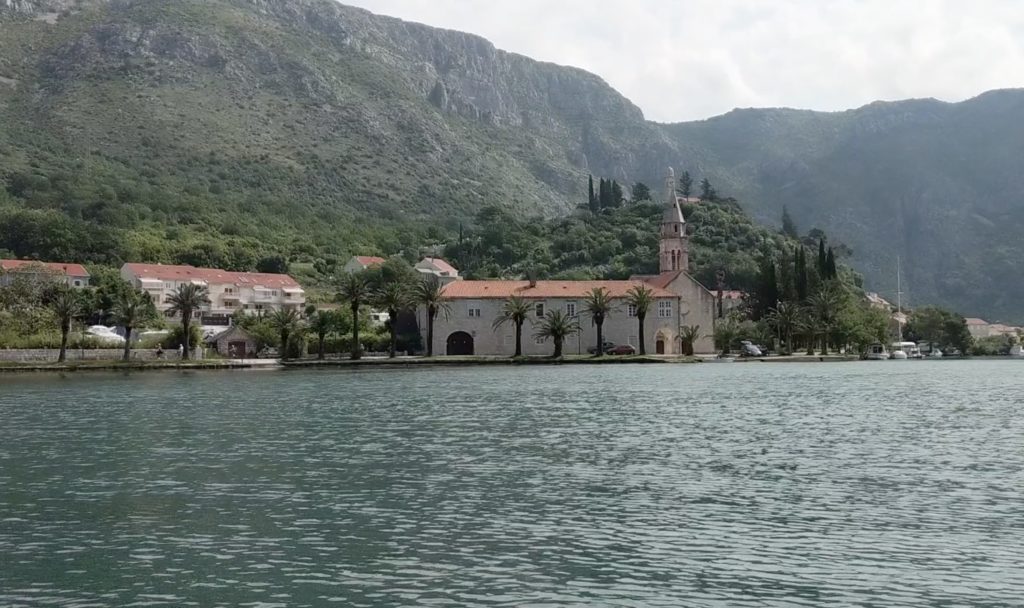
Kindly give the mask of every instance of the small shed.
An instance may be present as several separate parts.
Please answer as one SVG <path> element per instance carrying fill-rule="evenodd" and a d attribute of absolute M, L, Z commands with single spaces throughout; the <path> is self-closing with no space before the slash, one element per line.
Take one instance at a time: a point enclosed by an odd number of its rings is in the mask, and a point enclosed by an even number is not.
<path fill-rule="evenodd" d="M 207 344 L 214 348 L 220 355 L 234 359 L 251 358 L 256 358 L 257 348 L 256 339 L 242 327 L 235 325 L 213 336 L 207 340 Z"/>

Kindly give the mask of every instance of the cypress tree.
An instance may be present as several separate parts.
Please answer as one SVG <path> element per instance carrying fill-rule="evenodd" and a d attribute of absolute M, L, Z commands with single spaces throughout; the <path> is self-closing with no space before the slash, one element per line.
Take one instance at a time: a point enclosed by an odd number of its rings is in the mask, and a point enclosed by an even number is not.
<path fill-rule="evenodd" d="M 688 198 L 692 191 L 693 180 L 688 171 L 684 170 L 679 179 L 680 192 L 684 198 Z"/>
<path fill-rule="evenodd" d="M 613 180 L 611 186 L 610 190 L 611 204 L 614 207 L 620 207 L 624 200 L 624 196 L 623 191 L 621 187 L 617 182 Z"/>
<path fill-rule="evenodd" d="M 795 257 L 795 288 L 798 301 L 802 302 L 806 301 L 808 295 L 808 277 L 806 261 L 806 251 L 802 246 L 798 246 Z"/>
<path fill-rule="evenodd" d="M 714 194 L 714 190 L 708 178 L 703 178 L 700 184 L 701 191 L 700 198 L 703 200 L 709 201 L 713 200 Z"/>
<path fill-rule="evenodd" d="M 834 252 L 832 247 L 829 247 L 827 251 L 826 260 L 826 277 L 829 279 L 836 279 L 838 275 L 837 270 Z"/>
<path fill-rule="evenodd" d="M 819 239 L 817 266 L 819 276 L 824 279 L 828 278 L 827 256 L 825 248 L 824 239 Z"/>
<path fill-rule="evenodd" d="M 589 196 L 588 201 L 588 207 L 592 213 L 596 213 L 598 210 L 598 202 L 595 196 L 593 177 L 591 175 L 589 176 L 588 185 Z"/>

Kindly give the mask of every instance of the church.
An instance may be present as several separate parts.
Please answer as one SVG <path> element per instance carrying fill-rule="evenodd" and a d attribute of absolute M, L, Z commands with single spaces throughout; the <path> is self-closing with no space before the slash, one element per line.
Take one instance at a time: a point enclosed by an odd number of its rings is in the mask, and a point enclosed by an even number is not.
<path fill-rule="evenodd" d="M 665 181 L 664 209 L 659 230 L 659 273 L 655 275 L 638 275 L 626 280 L 564 281 L 554 280 L 450 280 L 443 288 L 451 309 L 447 317 L 442 314 L 435 321 L 433 350 L 434 354 L 513 356 L 515 349 L 514 326 L 509 323 L 494 329 L 494 320 L 499 317 L 504 302 L 513 295 L 520 296 L 531 304 L 531 315 L 523 329 L 523 355 L 550 355 L 554 347 L 550 342 L 534 338 L 535 325 L 551 310 L 559 310 L 578 319 L 581 331 L 564 343 L 564 354 L 585 354 L 597 345 L 596 328 L 583 310 L 583 300 L 593 288 L 604 288 L 612 298 L 614 309 L 606 318 L 603 329 L 604 339 L 615 344 L 629 344 L 635 348 L 639 347 L 638 324 L 634 310 L 626 302 L 627 291 L 638 285 L 644 285 L 652 291 L 654 302 L 645 319 L 644 336 L 648 354 L 679 355 L 682 351 L 680 328 L 686 326 L 699 326 L 700 338 L 694 343 L 695 353 L 714 353 L 713 334 L 715 315 L 715 295 L 688 274 L 688 236 L 681 206 L 682 200 L 676 193 L 674 172 L 670 168 Z M 425 311 L 419 310 L 417 316 L 425 344 L 427 338 Z"/>

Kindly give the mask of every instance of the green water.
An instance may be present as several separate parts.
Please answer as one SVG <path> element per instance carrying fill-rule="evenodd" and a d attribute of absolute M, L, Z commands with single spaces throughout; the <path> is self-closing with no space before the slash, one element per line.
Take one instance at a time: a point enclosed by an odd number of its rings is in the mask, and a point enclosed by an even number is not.
<path fill-rule="evenodd" d="M 921 361 L 823 364 L 642 365 L 364 371 L 290 371 L 0 376 L 0 606 L 880 606 L 1020 606 L 1024 597 L 1024 362 Z"/>

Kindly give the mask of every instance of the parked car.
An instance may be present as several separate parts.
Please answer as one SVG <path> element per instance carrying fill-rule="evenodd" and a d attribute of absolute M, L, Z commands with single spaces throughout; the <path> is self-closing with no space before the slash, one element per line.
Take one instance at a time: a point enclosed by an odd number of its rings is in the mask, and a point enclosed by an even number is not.
<path fill-rule="evenodd" d="M 608 353 L 610 349 L 615 348 L 616 344 L 608 341 L 604 341 L 603 344 L 604 345 L 603 352 Z M 592 347 L 588 348 L 588 353 L 593 354 L 597 354 L 598 350 L 597 345 Z"/>
<path fill-rule="evenodd" d="M 633 355 L 636 353 L 636 349 L 632 346 L 628 344 L 620 344 L 606 350 L 606 354 L 613 355 Z"/>

